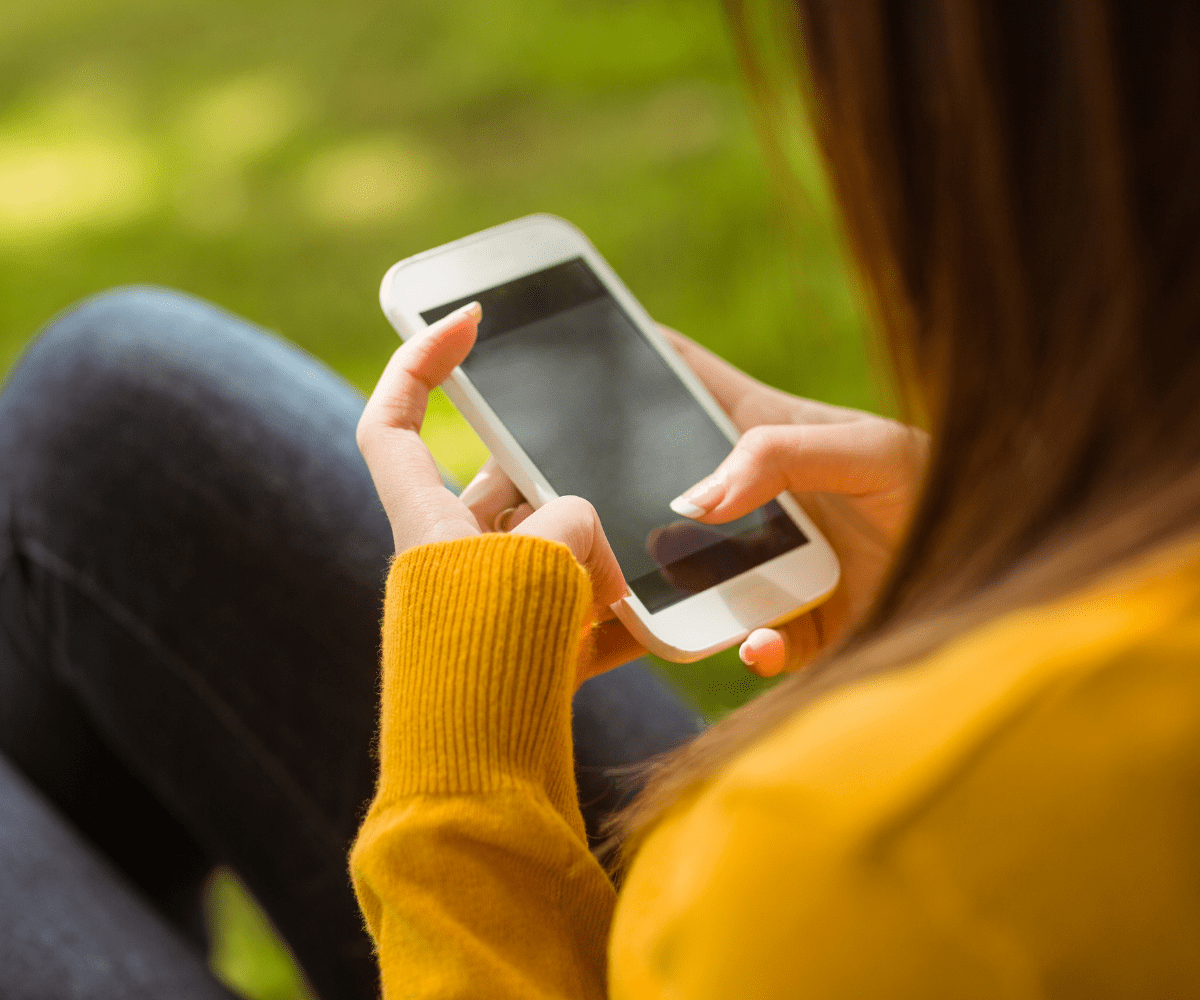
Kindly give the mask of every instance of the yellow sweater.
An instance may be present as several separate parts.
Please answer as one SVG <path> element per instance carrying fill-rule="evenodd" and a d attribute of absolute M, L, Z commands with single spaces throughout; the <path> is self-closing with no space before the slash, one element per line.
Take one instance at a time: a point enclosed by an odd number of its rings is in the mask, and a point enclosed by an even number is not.
<path fill-rule="evenodd" d="M 644 843 L 619 897 L 587 849 L 573 781 L 569 718 L 575 655 L 590 596 L 587 578 L 565 547 L 528 537 L 490 535 L 415 549 L 395 561 L 385 607 L 380 786 L 351 857 L 353 878 L 379 955 L 387 998 L 883 998 L 1200 997 L 1200 556 L 1160 558 L 1083 594 L 1002 619 L 954 642 L 918 666 L 834 692 L 802 712 L 672 811 Z"/>

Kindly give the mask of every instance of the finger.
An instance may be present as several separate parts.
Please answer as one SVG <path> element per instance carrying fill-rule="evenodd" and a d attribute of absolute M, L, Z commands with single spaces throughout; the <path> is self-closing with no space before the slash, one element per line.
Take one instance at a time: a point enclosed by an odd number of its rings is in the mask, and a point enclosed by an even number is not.
<path fill-rule="evenodd" d="M 432 387 L 444 380 L 472 347 L 481 310 L 473 304 L 451 314 L 401 346 L 391 357 L 358 423 L 358 443 L 392 525 L 398 552 L 421 541 L 435 540 L 427 536 L 430 525 L 439 526 L 437 534 L 455 538 L 479 530 L 464 507 L 446 490 L 433 457 L 418 435 Z"/>
<path fill-rule="evenodd" d="M 860 411 L 798 397 L 759 381 L 673 329 L 660 325 L 659 329 L 713 396 L 741 433 L 763 424 L 806 423 L 830 423 L 869 419 L 871 415 Z"/>
<path fill-rule="evenodd" d="M 512 530 L 512 534 L 523 534 L 541 537 L 561 542 L 569 547 L 577 560 L 587 571 L 591 579 L 594 604 L 606 607 L 618 601 L 628 592 L 623 575 L 606 537 L 597 515 L 591 504 L 579 497 L 568 496 L 557 498 L 526 517 Z"/>
<path fill-rule="evenodd" d="M 458 497 L 474 514 L 481 530 L 491 532 L 499 514 L 508 509 L 517 507 L 525 500 L 493 457 L 489 457 L 486 463 Z"/>
<path fill-rule="evenodd" d="M 447 378 L 456 366 L 464 360 L 474 343 L 481 312 L 479 303 L 469 303 L 409 339 L 394 352 L 369 399 L 360 422 L 372 427 L 419 431 L 427 407 L 429 391 Z"/>
<path fill-rule="evenodd" d="M 748 430 L 714 473 L 670 503 L 672 511 L 708 523 L 725 523 L 751 512 L 785 490 L 867 496 L 898 488 L 912 482 L 912 465 L 920 460 L 921 441 L 906 426 L 890 421 L 878 420 L 839 424 L 799 425 L 765 425 Z"/>
<path fill-rule="evenodd" d="M 806 666 L 825 646 L 818 611 L 804 614 L 797 618 L 772 628 L 754 629 L 739 649 L 739 656 L 749 669 L 763 677 L 772 677 L 784 672 L 792 672 Z"/>
<path fill-rule="evenodd" d="M 744 422 L 752 414 L 756 422 L 763 422 L 762 417 L 773 417 L 772 422 L 787 422 L 791 417 L 786 405 L 786 395 L 761 383 L 723 359 L 676 331 L 660 325 L 659 329 L 739 429 L 744 431 L 754 424 Z"/>
<path fill-rule="evenodd" d="M 576 671 L 576 685 L 601 672 L 631 660 L 644 653 L 644 649 L 612 614 L 610 607 L 629 591 L 593 506 L 579 497 L 568 496 L 558 498 L 525 517 L 513 530 L 513 534 L 529 534 L 565 543 L 590 576 L 593 595 L 592 620 L 581 639 Z"/>
<path fill-rule="evenodd" d="M 761 628 L 753 631 L 742 644 L 739 650 L 739 656 L 744 664 L 760 676 L 767 677 L 775 676 L 782 671 L 786 661 L 786 642 L 782 634 L 772 629 Z"/>

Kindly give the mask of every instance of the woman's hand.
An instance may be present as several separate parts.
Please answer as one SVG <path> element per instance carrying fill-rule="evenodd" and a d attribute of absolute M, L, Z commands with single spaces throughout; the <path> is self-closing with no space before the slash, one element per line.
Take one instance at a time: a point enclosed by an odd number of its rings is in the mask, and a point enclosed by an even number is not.
<path fill-rule="evenodd" d="M 445 380 L 473 346 L 481 309 L 475 302 L 456 311 L 403 344 L 391 357 L 358 423 L 357 439 L 390 522 L 397 554 L 422 544 L 468 537 L 487 531 L 503 529 L 565 543 L 592 579 L 594 625 L 587 642 L 582 643 L 576 683 L 641 655 L 644 651 L 613 616 L 609 606 L 627 593 L 623 576 L 591 504 L 577 497 L 560 497 L 535 512 L 515 494 L 491 492 L 458 498 L 445 487 L 432 456 L 419 435 L 431 389 Z"/>
<path fill-rule="evenodd" d="M 742 660 L 762 677 L 797 669 L 847 632 L 864 614 L 876 594 L 912 512 L 928 458 L 929 438 L 924 431 L 871 414 L 803 399 L 762 384 L 672 329 L 659 328 L 720 404 L 744 436 L 716 471 L 676 501 L 674 509 L 697 522 L 696 530 L 737 519 L 789 489 L 833 546 L 841 561 L 841 581 L 833 596 L 815 609 L 775 629 L 756 629 L 741 647 Z M 502 470 L 490 460 L 463 492 L 464 502 L 490 516 L 520 518 L 530 508 Z M 651 541 L 664 547 L 686 540 L 679 525 Z M 660 562 L 670 562 L 669 551 L 655 553 Z"/>
<path fill-rule="evenodd" d="M 817 608 L 775 629 L 757 629 L 741 647 L 742 660 L 763 677 L 798 668 L 840 637 L 862 617 L 875 596 L 912 513 L 928 459 L 929 439 L 924 431 L 871 414 L 802 399 L 762 384 L 677 332 L 663 327 L 662 332 L 731 418 L 743 436 L 717 470 L 671 504 L 677 512 L 705 524 L 722 524 L 746 515 L 786 489 L 792 492 L 835 549 L 841 562 L 841 582 L 832 596 Z"/>

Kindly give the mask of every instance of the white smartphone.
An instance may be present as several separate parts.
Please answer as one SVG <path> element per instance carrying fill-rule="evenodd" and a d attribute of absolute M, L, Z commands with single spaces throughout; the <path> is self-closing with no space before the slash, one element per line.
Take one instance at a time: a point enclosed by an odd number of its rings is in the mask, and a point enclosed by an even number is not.
<path fill-rule="evenodd" d="M 738 439 L 736 428 L 586 237 L 571 224 L 552 216 L 535 214 L 402 260 L 388 271 L 380 287 L 383 311 L 404 340 L 474 299 L 483 307 L 476 345 L 442 387 L 534 509 L 561 495 L 578 495 L 593 503 L 632 593 L 613 606 L 614 613 L 649 651 L 671 661 L 690 662 L 741 642 L 754 628 L 778 624 L 823 601 L 839 581 L 839 564 L 833 550 L 794 500 L 786 494 L 732 523 L 708 527 L 675 515 L 669 501 L 714 471 Z"/>

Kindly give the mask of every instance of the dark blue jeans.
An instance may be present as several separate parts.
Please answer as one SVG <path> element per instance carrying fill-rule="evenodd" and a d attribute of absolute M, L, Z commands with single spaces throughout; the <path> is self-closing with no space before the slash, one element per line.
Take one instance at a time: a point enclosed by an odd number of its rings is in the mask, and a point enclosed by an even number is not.
<path fill-rule="evenodd" d="M 363 398 L 316 360 L 212 306 L 160 289 L 131 289 L 100 296 L 58 318 L 26 352 L 0 395 L 0 974 L 4 998 L 227 997 L 206 969 L 198 899 L 214 864 L 230 865 L 264 906 L 320 997 L 376 997 L 376 967 L 347 876 L 347 850 L 373 788 L 380 606 L 392 535 L 353 437 Z M 574 725 L 581 800 L 590 831 L 628 792 L 608 771 L 677 746 L 698 731 L 697 717 L 640 662 L 588 682 L 576 697 Z"/>

